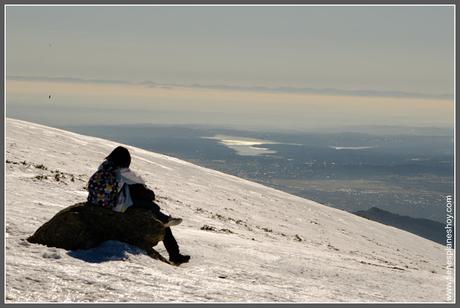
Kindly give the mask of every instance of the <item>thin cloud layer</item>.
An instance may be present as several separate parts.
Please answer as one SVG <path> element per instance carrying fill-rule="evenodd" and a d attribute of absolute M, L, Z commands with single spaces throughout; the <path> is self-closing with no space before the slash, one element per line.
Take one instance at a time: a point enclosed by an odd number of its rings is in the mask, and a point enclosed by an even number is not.
<path fill-rule="evenodd" d="M 142 85 L 152 88 L 158 87 L 159 88 L 184 87 L 202 89 L 230 90 L 243 91 L 272 92 L 286 93 L 313 94 L 344 96 L 363 96 L 412 98 L 433 99 L 453 99 L 453 94 L 441 94 L 421 93 L 398 91 L 359 90 L 352 90 L 329 88 L 300 88 L 283 86 L 279 87 L 247 86 L 226 85 L 218 84 L 200 84 L 196 83 L 188 84 L 183 84 L 161 83 L 150 81 L 134 82 L 119 80 L 109 80 L 87 79 L 67 77 L 39 77 L 17 76 L 7 76 L 7 80 L 42 81 L 72 83 L 107 84 Z"/>

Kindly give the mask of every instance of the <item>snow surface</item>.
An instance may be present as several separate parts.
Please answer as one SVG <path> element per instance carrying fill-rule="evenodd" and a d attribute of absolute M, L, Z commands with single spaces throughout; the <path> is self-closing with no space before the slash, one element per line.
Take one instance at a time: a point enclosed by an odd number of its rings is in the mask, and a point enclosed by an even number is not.
<path fill-rule="evenodd" d="M 155 192 L 163 209 L 175 216 L 184 218 L 184 223 L 172 228 L 183 253 L 192 255 L 190 263 L 175 267 L 150 258 L 140 249 L 112 240 L 90 250 L 70 251 L 28 243 L 25 239 L 60 210 L 75 203 L 86 200 L 87 193 L 84 188 L 89 177 L 103 160 L 118 143 L 17 120 L 6 119 L 6 199 L 5 302 L 12 302 L 427 302 L 445 302 L 445 252 L 443 246 L 404 231 L 378 223 L 252 182 L 192 164 L 178 159 L 128 146 L 132 156 L 132 169 L 138 172 Z M 168 256 L 160 242 L 156 250 Z"/>

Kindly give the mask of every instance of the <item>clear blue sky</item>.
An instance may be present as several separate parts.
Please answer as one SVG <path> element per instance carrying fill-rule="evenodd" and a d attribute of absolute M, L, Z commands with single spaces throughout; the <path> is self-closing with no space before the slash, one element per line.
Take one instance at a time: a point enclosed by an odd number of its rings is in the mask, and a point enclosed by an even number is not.
<path fill-rule="evenodd" d="M 129 7 L 8 6 L 6 12 L 7 76 L 40 77 L 60 77 L 102 80 L 119 80 L 131 82 L 151 81 L 164 84 L 187 85 L 219 85 L 253 87 L 295 87 L 317 89 L 329 88 L 342 90 L 392 92 L 396 91 L 435 96 L 452 96 L 454 87 L 454 8 L 446 6 L 385 6 L 359 7 L 355 6 L 235 7 L 201 7 L 185 6 L 171 7 L 157 6 Z M 18 93 L 14 92 L 9 103 L 26 103 L 18 98 Z"/>

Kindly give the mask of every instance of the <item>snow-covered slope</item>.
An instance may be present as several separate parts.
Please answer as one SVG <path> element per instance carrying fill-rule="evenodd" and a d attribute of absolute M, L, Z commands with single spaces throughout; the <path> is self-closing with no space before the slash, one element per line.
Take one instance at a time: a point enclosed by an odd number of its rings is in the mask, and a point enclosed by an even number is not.
<path fill-rule="evenodd" d="M 13 302 L 227 302 L 387 302 L 398 301 L 402 302 L 445 301 L 445 254 L 442 246 L 412 234 L 261 185 L 169 157 L 128 146 L 132 156 L 132 169 L 140 173 L 157 194 L 160 205 L 169 213 L 184 218 L 184 223 L 172 228 L 183 252 L 192 256 L 190 263 L 175 267 L 152 259 L 139 250 L 118 242 L 108 242 L 93 250 L 72 252 L 28 243 L 23 240 L 63 208 L 86 199 L 85 185 L 89 177 L 117 143 L 17 120 L 6 119 L 6 302 Z M 167 256 L 161 242 L 156 249 Z"/>

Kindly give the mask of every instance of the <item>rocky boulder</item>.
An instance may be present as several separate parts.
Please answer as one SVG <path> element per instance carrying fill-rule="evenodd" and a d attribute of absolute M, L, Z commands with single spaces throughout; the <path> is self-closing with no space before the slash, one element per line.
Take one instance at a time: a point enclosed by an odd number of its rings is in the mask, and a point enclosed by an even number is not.
<path fill-rule="evenodd" d="M 124 213 L 115 212 L 111 210 L 85 203 L 79 203 L 63 209 L 59 212 L 50 220 L 43 225 L 31 236 L 27 240 L 31 243 L 41 244 L 52 247 L 64 248 L 68 250 L 85 249 L 93 248 L 105 241 L 112 240 L 116 240 L 133 245 L 145 250 L 147 254 L 156 259 L 170 263 L 152 248 L 159 242 L 163 240 L 165 228 L 161 222 L 155 218 L 150 210 L 141 208 L 130 208 Z"/>

